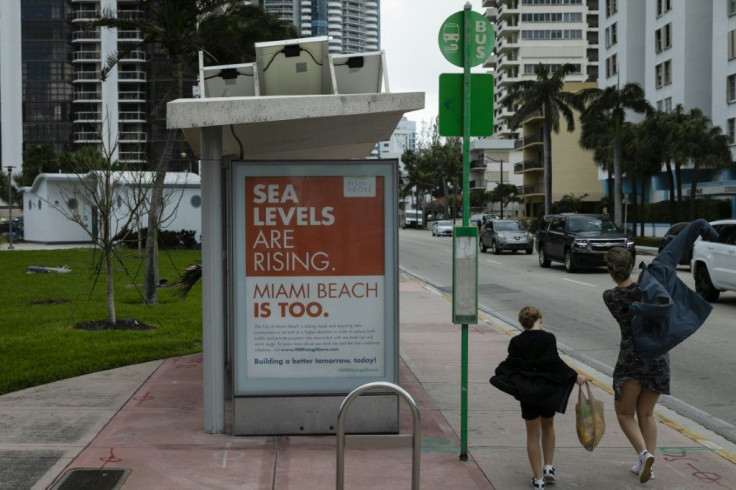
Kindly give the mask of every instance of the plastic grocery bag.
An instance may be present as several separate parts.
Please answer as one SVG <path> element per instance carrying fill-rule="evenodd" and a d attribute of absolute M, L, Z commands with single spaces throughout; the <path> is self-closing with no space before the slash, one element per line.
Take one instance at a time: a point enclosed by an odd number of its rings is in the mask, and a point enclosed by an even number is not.
<path fill-rule="evenodd" d="M 587 394 L 583 392 L 583 388 L 579 385 L 578 400 L 576 406 L 576 427 L 578 438 L 585 449 L 589 451 L 593 451 L 600 441 L 605 431 L 604 409 L 603 402 L 594 398 L 587 380 L 585 386 Z"/>

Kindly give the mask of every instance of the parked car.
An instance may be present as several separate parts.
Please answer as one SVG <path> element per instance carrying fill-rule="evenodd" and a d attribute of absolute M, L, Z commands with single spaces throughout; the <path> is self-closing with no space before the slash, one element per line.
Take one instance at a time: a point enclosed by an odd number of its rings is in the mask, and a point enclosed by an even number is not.
<path fill-rule="evenodd" d="M 691 223 L 689 222 L 679 222 L 672 225 L 667 231 L 660 241 L 658 248 L 658 253 L 662 251 L 665 246 L 687 226 Z M 692 258 L 692 247 L 690 247 L 688 251 L 680 258 L 679 263 L 681 265 L 690 265 Z"/>
<path fill-rule="evenodd" d="M 716 302 L 722 291 L 736 291 L 736 218 L 711 222 L 711 224 L 719 234 L 719 238 L 715 241 L 710 241 L 700 238 L 694 244 L 692 254 L 691 269 L 695 282 L 695 288 L 698 294 L 709 302 Z"/>
<path fill-rule="evenodd" d="M 586 267 L 604 267 L 604 256 L 607 251 L 615 247 L 625 248 L 632 256 L 633 261 L 636 257 L 636 251 L 634 241 L 612 222 L 608 216 L 604 215 L 565 213 L 545 216 L 536 237 L 536 244 L 540 267 L 549 267 L 552 261 L 564 262 L 566 272 L 573 272 L 579 268 Z"/>
<path fill-rule="evenodd" d="M 533 253 L 534 243 L 534 239 L 522 223 L 517 220 L 507 219 L 509 220 L 491 219 L 482 228 L 480 234 L 480 243 L 481 251 L 485 252 L 489 249 L 495 254 L 499 254 L 505 250 L 511 250 L 514 254 L 519 250 L 523 250 L 528 254 Z"/>
<path fill-rule="evenodd" d="M 453 236 L 453 222 L 449 220 L 441 220 L 433 223 L 431 228 L 432 236 Z"/>

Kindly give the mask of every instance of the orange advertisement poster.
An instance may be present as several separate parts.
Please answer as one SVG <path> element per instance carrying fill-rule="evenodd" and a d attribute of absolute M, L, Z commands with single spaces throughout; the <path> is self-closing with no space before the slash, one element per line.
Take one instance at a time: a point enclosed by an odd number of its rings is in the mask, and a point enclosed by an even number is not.
<path fill-rule="evenodd" d="M 300 378 L 381 378 L 385 375 L 386 233 L 386 201 L 384 176 L 379 175 L 366 176 L 249 176 L 244 179 L 244 221 L 245 299 L 246 334 L 244 339 L 247 356 L 245 371 L 249 380 L 266 380 Z"/>

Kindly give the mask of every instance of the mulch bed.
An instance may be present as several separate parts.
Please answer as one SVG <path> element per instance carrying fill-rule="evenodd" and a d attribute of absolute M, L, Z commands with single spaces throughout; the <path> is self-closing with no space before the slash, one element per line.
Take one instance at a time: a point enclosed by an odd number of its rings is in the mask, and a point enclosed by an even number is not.
<path fill-rule="evenodd" d="M 115 330 L 147 330 L 154 329 L 154 326 L 140 322 L 134 319 L 118 319 L 116 323 L 112 323 L 106 320 L 99 320 L 79 322 L 73 326 L 74 329 L 90 331 Z"/>

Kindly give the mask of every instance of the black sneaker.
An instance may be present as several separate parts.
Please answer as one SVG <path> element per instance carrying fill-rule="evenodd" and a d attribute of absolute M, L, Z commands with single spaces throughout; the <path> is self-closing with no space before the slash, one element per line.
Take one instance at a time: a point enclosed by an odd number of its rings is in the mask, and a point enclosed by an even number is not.
<path fill-rule="evenodd" d="M 539 480 L 535 479 L 537 478 L 532 477 L 531 480 L 531 485 L 533 489 L 537 489 L 537 490 L 541 489 L 545 489 L 545 483 L 543 479 Z"/>
<path fill-rule="evenodd" d="M 552 483 L 556 482 L 556 476 L 554 467 L 546 467 L 543 471 L 543 479 L 545 483 Z"/>

